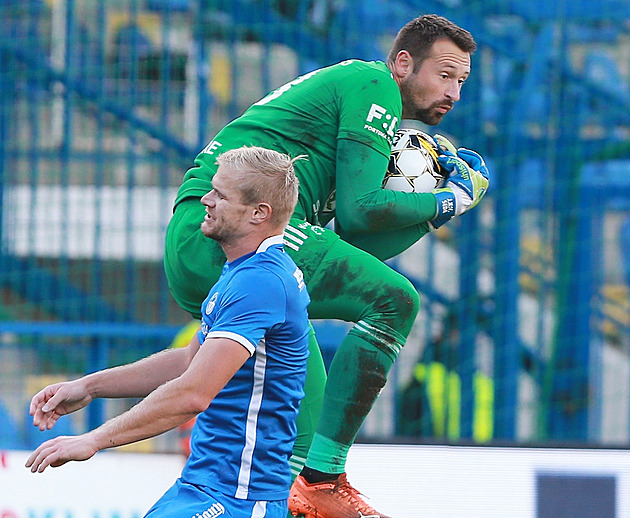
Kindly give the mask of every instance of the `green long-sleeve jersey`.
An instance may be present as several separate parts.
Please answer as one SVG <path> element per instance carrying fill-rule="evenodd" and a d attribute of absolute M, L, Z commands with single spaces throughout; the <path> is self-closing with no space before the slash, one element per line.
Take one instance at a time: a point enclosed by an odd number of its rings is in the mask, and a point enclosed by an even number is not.
<path fill-rule="evenodd" d="M 436 215 L 436 200 L 432 193 L 406 193 L 381 189 L 389 158 L 392 140 L 402 116 L 402 102 L 399 89 L 385 63 L 348 60 L 301 76 L 277 89 L 250 107 L 244 114 L 225 126 L 196 158 L 194 167 L 188 170 L 178 193 L 176 203 L 190 196 L 200 197 L 211 189 L 211 180 L 216 170 L 216 156 L 225 151 L 245 145 L 254 145 L 273 149 L 291 156 L 306 155 L 308 159 L 296 162 L 296 173 L 300 181 L 300 193 L 295 215 L 317 225 L 325 225 L 334 217 L 341 235 L 357 236 L 401 229 L 414 229 L 407 246 L 420 237 L 417 229 Z"/>

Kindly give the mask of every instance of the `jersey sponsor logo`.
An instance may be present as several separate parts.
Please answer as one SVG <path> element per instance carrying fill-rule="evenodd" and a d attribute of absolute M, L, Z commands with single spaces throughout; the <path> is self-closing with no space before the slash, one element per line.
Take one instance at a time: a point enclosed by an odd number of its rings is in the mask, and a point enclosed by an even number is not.
<path fill-rule="evenodd" d="M 447 214 L 454 212 L 455 208 L 454 202 L 452 198 L 448 198 L 441 200 L 441 212 Z"/>
<path fill-rule="evenodd" d="M 293 274 L 293 275 L 297 282 L 299 290 L 302 291 L 305 287 L 305 285 L 303 273 L 299 268 L 296 268 L 296 269 Z"/>
<path fill-rule="evenodd" d="M 206 154 L 213 155 L 216 150 L 221 147 L 222 147 L 222 145 L 219 141 L 212 140 L 202 151 L 202 153 Z"/>
<path fill-rule="evenodd" d="M 316 225 L 312 225 L 311 224 L 310 229 L 315 235 L 320 236 L 324 234 L 324 228 L 320 226 Z"/>
<path fill-rule="evenodd" d="M 209 331 L 209 327 L 207 323 L 203 321 L 201 323 L 201 332 L 204 338 L 204 342 L 207 336 Z"/>
<path fill-rule="evenodd" d="M 218 294 L 216 291 L 212 296 L 208 302 L 206 306 L 206 310 L 205 311 L 206 315 L 210 315 L 214 308 L 216 304 Z"/>
<path fill-rule="evenodd" d="M 333 188 L 328 197 L 324 205 L 322 212 L 325 214 L 330 214 L 335 212 L 336 206 L 336 188 Z"/>
<path fill-rule="evenodd" d="M 314 203 L 312 205 L 314 222 L 318 224 L 320 223 L 319 217 L 320 209 L 321 204 L 319 199 Z"/>
<path fill-rule="evenodd" d="M 387 140 L 390 145 L 392 144 L 395 133 L 395 129 L 399 119 L 396 117 L 389 114 L 385 108 L 375 103 L 373 103 L 368 111 L 364 128 L 365 129 L 374 133 Z"/>
<path fill-rule="evenodd" d="M 333 189 L 329 195 L 323 207 L 319 199 L 314 203 L 312 204 L 313 216 L 312 218 L 314 223 L 321 226 L 320 214 L 331 215 L 329 214 L 334 214 L 336 206 L 336 189 Z"/>
<path fill-rule="evenodd" d="M 213 505 L 206 510 L 200 513 L 196 513 L 190 518 L 215 518 L 225 513 L 225 509 L 223 505 L 217 502 L 216 501 Z"/>

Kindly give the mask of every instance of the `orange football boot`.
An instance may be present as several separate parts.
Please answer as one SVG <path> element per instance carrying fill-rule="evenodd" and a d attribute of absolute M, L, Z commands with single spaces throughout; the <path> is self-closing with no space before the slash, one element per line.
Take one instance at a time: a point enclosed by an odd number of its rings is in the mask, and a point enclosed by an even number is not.
<path fill-rule="evenodd" d="M 292 486 L 288 502 L 289 510 L 293 516 L 302 516 L 306 518 L 390 518 L 371 507 L 361 496 L 359 492 L 350 485 L 344 472 L 334 481 L 310 484 L 300 474 L 295 480 Z"/>

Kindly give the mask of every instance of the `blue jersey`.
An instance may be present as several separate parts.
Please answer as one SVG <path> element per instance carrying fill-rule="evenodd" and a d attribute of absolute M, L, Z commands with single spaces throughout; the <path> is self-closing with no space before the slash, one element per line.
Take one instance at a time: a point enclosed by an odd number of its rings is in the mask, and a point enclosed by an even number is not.
<path fill-rule="evenodd" d="M 282 236 L 275 236 L 265 240 L 256 251 L 225 264 L 222 274 L 202 304 L 202 327 L 198 338 L 203 347 L 211 346 L 211 342 L 203 344 L 208 337 L 228 338 L 239 343 L 249 351 L 251 356 L 213 400 L 208 409 L 199 415 L 191 436 L 191 454 L 181 476 L 184 481 L 200 486 L 206 486 L 238 498 L 256 500 L 278 500 L 288 498 L 291 476 L 288 462 L 296 435 L 296 420 L 299 404 L 304 394 L 309 328 L 307 310 L 310 301 L 300 270 L 282 248 Z"/>

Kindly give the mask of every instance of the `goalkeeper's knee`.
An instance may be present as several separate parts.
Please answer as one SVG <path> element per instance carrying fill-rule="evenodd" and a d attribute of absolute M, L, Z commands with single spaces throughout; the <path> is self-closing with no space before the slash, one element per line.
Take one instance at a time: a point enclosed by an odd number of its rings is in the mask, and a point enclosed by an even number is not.
<path fill-rule="evenodd" d="M 388 280 L 387 288 L 381 291 L 376 297 L 364 317 L 358 321 L 353 331 L 356 334 L 361 334 L 363 338 L 385 352 L 393 361 L 397 356 L 405 343 L 414 322 L 420 306 L 420 298 L 416 289 L 408 279 L 392 270 L 393 275 Z"/>

